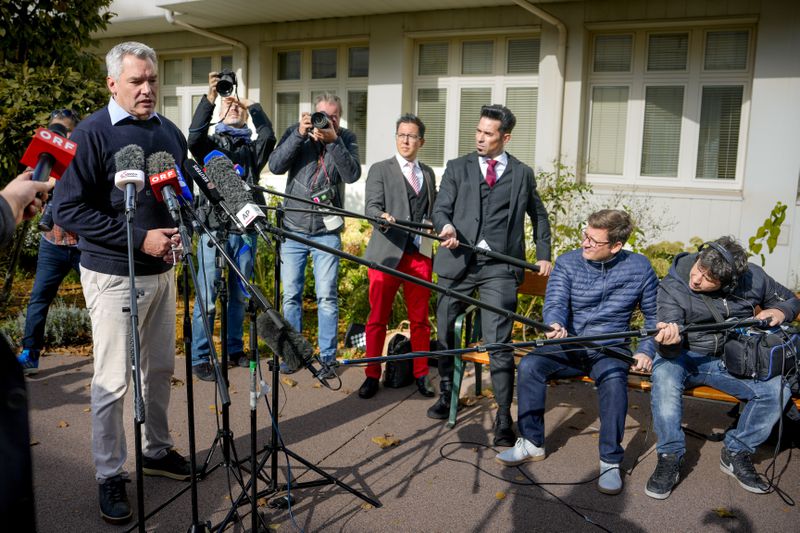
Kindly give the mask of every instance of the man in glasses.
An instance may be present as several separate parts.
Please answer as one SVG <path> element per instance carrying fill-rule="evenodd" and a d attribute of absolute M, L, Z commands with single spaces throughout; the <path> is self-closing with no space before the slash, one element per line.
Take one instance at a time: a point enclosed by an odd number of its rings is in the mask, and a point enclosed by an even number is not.
<path fill-rule="evenodd" d="M 22 351 L 17 358 L 27 376 L 38 373 L 39 357 L 44 346 L 45 326 L 49 308 L 56 296 L 59 286 L 71 269 L 79 274 L 80 252 L 77 247 L 78 237 L 75 233 L 67 231 L 57 225 L 50 223 L 51 230 L 42 232 L 37 257 L 37 265 L 34 283 L 27 309 L 24 333 L 22 344 Z M 69 135 L 79 122 L 78 115 L 69 109 L 62 109 L 51 112 L 48 128 L 56 124 L 63 126 Z M 50 209 L 47 209 L 42 217 L 44 219 Z"/>
<path fill-rule="evenodd" d="M 547 275 L 550 270 L 550 227 L 546 210 L 537 191 L 533 170 L 505 151 L 517 119 L 509 109 L 501 105 L 488 105 L 482 107 L 475 135 L 476 151 L 448 162 L 433 211 L 434 226 L 443 240 L 437 252 L 434 264 L 440 286 L 464 294 L 479 292 L 481 301 L 514 312 L 517 304 L 517 289 L 523 278 L 523 269 L 458 246 L 461 241 L 520 259 L 525 259 L 525 215 L 531 219 L 540 275 Z M 494 429 L 494 446 L 513 446 L 516 437 L 510 411 L 513 396 L 514 376 L 514 356 L 510 347 L 490 351 L 490 374 L 498 407 Z M 462 301 L 446 296 L 439 299 L 437 313 L 439 339 L 449 348 L 455 347 L 454 326 L 457 317 L 467 307 Z M 447 419 L 449 414 L 453 372 L 453 358 L 439 358 L 440 398 L 427 412 L 428 418 Z M 513 320 L 499 314 L 483 311 L 480 316 L 484 343 L 508 343 L 511 339 Z"/>
<path fill-rule="evenodd" d="M 435 197 L 435 176 L 432 169 L 417 159 L 418 150 L 424 145 L 425 124 L 414 114 L 404 114 L 396 122 L 396 142 L 397 152 L 393 157 L 375 164 L 370 168 L 365 191 L 365 212 L 369 217 L 382 218 L 393 224 L 396 220 L 419 222 L 430 221 Z M 371 357 L 381 356 L 395 295 L 402 284 L 410 325 L 411 346 L 413 351 L 428 351 L 430 347 L 430 326 L 428 316 L 430 290 L 426 288 L 371 268 L 368 273 L 370 313 L 366 327 L 366 356 Z M 364 258 L 427 281 L 432 281 L 432 249 L 430 239 L 390 227 L 384 231 L 374 227 Z M 366 399 L 373 397 L 378 389 L 381 372 L 380 364 L 374 363 L 365 368 L 366 379 L 358 391 L 359 397 Z M 427 358 L 416 358 L 414 362 L 414 375 L 419 392 L 425 397 L 433 397 L 434 393 L 427 382 L 428 369 Z"/>
<path fill-rule="evenodd" d="M 634 228 L 632 220 L 626 212 L 618 210 L 601 210 L 590 215 L 580 249 L 569 252 L 559 257 L 548 282 L 545 300 L 543 321 L 553 328 L 546 335 L 548 339 L 602 334 L 629 330 L 632 315 L 637 306 L 642 310 L 647 329 L 656 327 L 656 303 L 658 280 L 647 258 L 622 249 Z M 627 341 L 612 340 L 604 343 L 605 348 L 588 347 L 576 344 L 558 344 L 541 347 L 522 359 L 518 367 L 518 425 L 521 435 L 514 447 L 497 455 L 496 460 L 507 467 L 545 459 L 544 434 L 544 420 L 547 380 L 587 375 L 594 380 L 598 393 L 600 421 L 599 449 L 600 453 L 600 475 L 597 489 L 604 494 L 618 494 L 623 489 L 619 468 L 624 452 L 621 445 L 627 408 L 627 385 L 628 363 L 614 355 L 630 355 L 631 351 Z M 639 343 L 634 370 L 648 372 L 651 368 L 655 348 L 652 338 Z"/>

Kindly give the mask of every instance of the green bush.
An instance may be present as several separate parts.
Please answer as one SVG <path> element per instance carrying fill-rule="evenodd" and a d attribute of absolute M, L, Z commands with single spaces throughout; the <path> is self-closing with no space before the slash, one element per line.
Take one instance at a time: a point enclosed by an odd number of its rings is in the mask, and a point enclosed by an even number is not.
<path fill-rule="evenodd" d="M 59 299 L 50 308 L 45 328 L 45 335 L 44 342 L 46 347 L 72 346 L 86 344 L 91 342 L 91 323 L 88 310 L 72 306 L 67 306 Z M 0 330 L 4 333 L 16 344 L 20 343 L 24 334 L 25 316 L 22 312 L 16 318 L 7 320 L 0 325 Z"/>

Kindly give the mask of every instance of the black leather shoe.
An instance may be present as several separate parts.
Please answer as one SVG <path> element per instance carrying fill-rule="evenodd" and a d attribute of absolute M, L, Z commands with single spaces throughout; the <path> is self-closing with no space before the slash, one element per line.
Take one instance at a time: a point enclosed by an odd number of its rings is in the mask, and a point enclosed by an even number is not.
<path fill-rule="evenodd" d="M 236 353 L 229 355 L 229 366 L 232 367 L 238 366 L 241 367 L 249 367 L 249 356 L 243 352 L 236 352 Z"/>
<path fill-rule="evenodd" d="M 493 442 L 495 446 L 508 447 L 514 446 L 517 438 L 512 426 L 513 422 L 510 413 L 499 412 L 496 418 L 494 430 L 494 440 Z"/>
<path fill-rule="evenodd" d="M 205 381 L 212 382 L 216 380 L 215 371 L 209 363 L 201 363 L 201 364 L 193 366 L 192 371 L 193 375 L 199 379 Z"/>
<path fill-rule="evenodd" d="M 360 398 L 364 399 L 368 399 L 373 397 L 377 392 L 379 388 L 379 380 L 371 377 L 367 377 L 359 389 L 358 394 Z"/>
<path fill-rule="evenodd" d="M 416 378 L 416 385 L 419 392 L 422 396 L 427 397 L 435 397 L 435 391 L 431 387 L 429 383 L 428 375 Z"/>
<path fill-rule="evenodd" d="M 427 410 L 427 417 L 434 419 L 448 419 L 450 411 L 450 398 L 451 394 L 448 390 L 447 392 L 441 392 L 439 398 L 436 403 Z"/>

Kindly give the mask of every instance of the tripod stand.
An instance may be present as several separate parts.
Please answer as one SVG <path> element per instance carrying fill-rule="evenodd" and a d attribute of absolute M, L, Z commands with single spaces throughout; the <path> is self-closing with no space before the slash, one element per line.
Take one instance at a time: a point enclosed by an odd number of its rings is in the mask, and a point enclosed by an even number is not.
<path fill-rule="evenodd" d="M 270 441 L 260 452 L 266 452 L 256 464 L 255 439 L 257 428 L 255 404 L 251 402 L 251 469 L 251 478 L 246 487 L 233 503 L 231 510 L 219 525 L 219 530 L 225 529 L 237 507 L 244 504 L 250 490 L 249 500 L 254 502 L 260 497 L 269 497 L 281 492 L 330 485 L 336 485 L 375 507 L 382 507 L 380 502 L 365 495 L 324 471 L 301 456 L 291 451 L 283 442 L 279 429 L 279 423 L 276 414 L 270 409 L 271 428 Z M 287 459 L 292 458 L 323 478 L 307 482 L 293 483 L 293 479 L 287 479 L 286 483 L 278 484 L 278 457 L 282 452 Z M 279 353 L 275 350 L 269 365 L 272 373 L 271 406 L 279 405 Z M 274 300 L 276 309 L 280 300 L 280 239 L 276 234 L 273 239 L 275 248 L 274 283 Z M 260 472 L 264 470 L 268 460 L 270 464 L 269 474 L 265 477 L 268 483 L 267 489 L 257 492 L 257 481 Z M 251 344 L 256 334 L 254 317 L 251 317 Z M 281 210 L 276 211 L 276 226 L 282 223 Z M 255 378 L 251 379 L 251 401 L 254 396 Z M 256 526 L 256 517 L 253 516 L 253 532 L 257 531 Z M 251 374 L 255 369 L 254 362 L 251 358 Z M 281 320 L 279 330 L 284 331 L 285 326 Z M 290 509 L 293 501 L 288 498 Z M 267 312 L 276 313 L 275 309 L 271 309 Z"/>

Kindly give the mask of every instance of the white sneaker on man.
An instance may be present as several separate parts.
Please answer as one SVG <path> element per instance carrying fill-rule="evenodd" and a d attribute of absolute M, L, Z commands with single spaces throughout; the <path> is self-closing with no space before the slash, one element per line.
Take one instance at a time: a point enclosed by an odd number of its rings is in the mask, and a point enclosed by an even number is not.
<path fill-rule="evenodd" d="M 507 450 L 497 454 L 495 460 L 499 463 L 505 466 L 516 466 L 528 462 L 540 461 L 545 459 L 545 451 L 544 447 L 538 447 L 531 442 L 524 438 L 520 437 L 516 441 L 515 445 Z"/>

